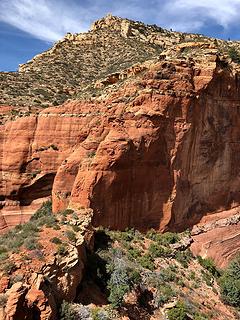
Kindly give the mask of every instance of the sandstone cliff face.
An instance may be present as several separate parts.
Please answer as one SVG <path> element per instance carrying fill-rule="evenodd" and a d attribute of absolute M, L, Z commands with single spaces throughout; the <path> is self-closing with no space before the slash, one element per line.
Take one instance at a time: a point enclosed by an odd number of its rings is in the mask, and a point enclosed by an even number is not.
<path fill-rule="evenodd" d="M 74 208 L 91 207 L 94 211 L 93 224 L 116 228 L 136 227 L 141 229 L 154 228 L 161 230 L 182 230 L 195 224 L 204 216 L 239 205 L 240 200 L 238 155 L 239 149 L 239 79 L 225 65 L 213 51 L 207 49 L 205 60 L 199 61 L 172 60 L 152 61 L 144 64 L 144 71 L 119 83 L 103 88 L 105 93 L 90 101 L 74 101 L 57 108 L 48 108 L 36 115 L 7 123 L 2 129 L 2 144 L 1 157 L 2 181 L 1 192 L 2 208 L 1 228 L 18 223 L 27 218 L 42 199 L 52 194 L 54 211 L 58 211 L 69 205 Z"/>
<path fill-rule="evenodd" d="M 192 234 L 193 242 L 191 248 L 192 252 L 196 255 L 200 255 L 205 258 L 210 257 L 215 261 L 216 265 L 222 268 L 226 267 L 233 257 L 237 255 L 239 251 L 240 243 L 240 210 L 239 206 L 234 208 L 226 211 L 222 211 L 213 215 L 203 217 L 198 225 L 194 226 L 192 230 Z"/>

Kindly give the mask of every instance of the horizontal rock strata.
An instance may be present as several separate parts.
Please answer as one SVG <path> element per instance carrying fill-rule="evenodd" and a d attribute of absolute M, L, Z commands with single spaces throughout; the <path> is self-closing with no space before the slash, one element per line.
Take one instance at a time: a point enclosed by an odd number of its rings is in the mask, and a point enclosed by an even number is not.
<path fill-rule="evenodd" d="M 88 101 L 74 101 L 57 108 L 48 108 L 34 116 L 25 117 L 9 123 L 2 127 L 1 168 L 2 172 L 1 199 L 2 209 L 1 228 L 5 228 L 10 220 L 9 213 L 12 209 L 14 218 L 10 225 L 21 221 L 26 207 L 29 213 L 32 205 L 52 194 L 54 211 L 58 211 L 70 205 L 74 207 L 91 207 L 94 211 L 93 224 L 116 228 L 136 227 L 141 229 L 154 228 L 161 230 L 182 230 L 194 225 L 206 214 L 230 208 L 240 202 L 238 153 L 239 149 L 239 80 L 224 64 L 215 53 L 207 49 L 205 60 L 197 61 L 172 60 L 150 61 L 142 66 L 143 71 L 125 80 L 104 87 L 106 94 Z M 14 214 L 17 207 L 20 215 Z"/>

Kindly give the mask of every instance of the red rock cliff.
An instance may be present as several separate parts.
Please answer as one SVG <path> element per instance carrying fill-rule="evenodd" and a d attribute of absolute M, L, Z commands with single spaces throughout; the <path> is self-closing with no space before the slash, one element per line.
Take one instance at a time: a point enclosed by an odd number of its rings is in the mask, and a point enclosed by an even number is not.
<path fill-rule="evenodd" d="M 240 195 L 239 165 L 238 156 L 239 152 L 240 122 L 239 118 L 240 102 L 239 79 L 219 59 L 215 54 L 209 54 L 204 62 L 182 61 L 153 61 L 144 64 L 137 75 L 131 76 L 121 84 L 107 86 L 105 94 L 90 101 L 74 101 L 57 108 L 48 108 L 36 115 L 9 122 L 2 127 L 1 170 L 2 177 L 1 194 L 2 205 L 1 228 L 18 223 L 27 218 L 43 199 L 52 193 L 54 211 L 68 206 L 75 207 L 91 207 L 94 211 L 94 224 L 122 229 L 129 227 L 182 230 L 195 224 L 204 216 L 239 205 Z"/>

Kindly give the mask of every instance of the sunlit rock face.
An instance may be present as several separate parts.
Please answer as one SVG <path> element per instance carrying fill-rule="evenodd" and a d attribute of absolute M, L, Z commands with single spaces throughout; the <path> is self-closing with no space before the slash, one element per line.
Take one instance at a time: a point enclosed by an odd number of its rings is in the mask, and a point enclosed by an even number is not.
<path fill-rule="evenodd" d="M 155 228 L 161 230 L 183 230 L 199 222 L 203 216 L 236 206 L 239 202 L 239 165 L 238 161 L 239 139 L 239 80 L 219 59 L 215 52 L 208 49 L 208 56 L 199 61 L 177 59 L 157 61 L 153 60 L 121 73 L 114 85 L 104 80 L 98 97 L 90 100 L 66 102 L 63 106 L 47 108 L 38 114 L 8 122 L 2 128 L 2 148 L 1 152 L 2 184 L 1 188 L 2 210 L 1 225 L 2 229 L 27 219 L 42 201 L 52 195 L 54 212 L 69 206 L 76 207 L 91 207 L 94 211 L 93 224 L 120 229 L 135 227 L 142 229 Z"/>

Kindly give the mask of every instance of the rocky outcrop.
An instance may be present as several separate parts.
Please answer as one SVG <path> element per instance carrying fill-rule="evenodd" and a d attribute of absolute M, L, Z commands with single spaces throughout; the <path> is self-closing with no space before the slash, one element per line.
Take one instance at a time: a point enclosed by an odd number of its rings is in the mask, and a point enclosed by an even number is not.
<path fill-rule="evenodd" d="M 239 251 L 240 243 L 240 208 L 238 207 L 230 210 L 220 212 L 213 215 L 203 217 L 199 224 L 193 227 L 192 232 L 193 244 L 192 242 L 191 248 L 192 252 L 196 255 L 200 255 L 205 258 L 210 256 L 220 268 L 226 267 L 229 262 L 236 256 Z"/>
<path fill-rule="evenodd" d="M 91 211 L 85 211 L 81 211 L 80 219 L 74 220 L 79 230 L 75 235 L 76 239 L 75 243 L 68 240 L 68 244 L 64 238 L 64 227 L 42 229 L 38 238 L 43 249 L 39 257 L 39 250 L 34 252 L 28 252 L 29 257 L 32 253 L 33 259 L 30 264 L 26 259 L 26 249 L 22 248 L 19 253 L 12 253 L 9 257 L 9 261 L 14 261 L 15 266 L 10 277 L 4 276 L 1 272 L 0 276 L 6 280 L 0 284 L 6 298 L 6 304 L 0 306 L 0 320 L 17 320 L 24 319 L 29 320 L 33 319 L 46 320 L 54 320 L 58 318 L 58 309 L 63 300 L 72 301 L 77 297 L 77 289 L 82 280 L 86 261 L 86 250 L 92 250 L 93 233 L 91 226 Z M 59 252 L 59 247 L 50 240 L 53 238 L 65 240 L 64 248 L 64 252 Z M 7 290 L 9 279 L 20 279 Z M 80 212 L 75 212 L 76 216 Z M 72 218 L 71 223 L 74 223 Z"/>
<path fill-rule="evenodd" d="M 143 231 L 153 228 L 160 231 L 181 231 L 192 228 L 192 236 L 187 236 L 170 248 L 177 250 L 186 250 L 189 246 L 194 254 L 213 258 L 219 267 L 223 267 L 237 254 L 240 243 L 239 223 L 240 187 L 239 171 L 240 131 L 240 89 L 239 70 L 228 57 L 220 53 L 219 45 L 224 43 L 201 37 L 168 32 L 155 26 L 149 26 L 110 15 L 94 23 L 90 32 L 76 35 L 69 34 L 52 48 L 21 67 L 19 73 L 0 74 L 0 89 L 3 93 L 3 104 L 14 104 L 1 107 L 0 147 L 0 233 L 27 221 L 46 199 L 52 198 L 54 214 L 70 207 L 81 220 L 81 225 L 71 225 L 74 216 L 70 217 L 69 227 L 76 226 L 78 236 L 74 244 L 66 236 L 67 228 L 63 219 L 57 229 L 42 228 L 38 239 L 43 252 L 32 252 L 31 264 L 24 257 L 25 249 L 11 253 L 9 259 L 14 262 L 14 269 L 10 265 L 12 276 L 0 274 L 0 292 L 6 300 L 6 305 L 0 309 L 0 320 L 30 319 L 56 320 L 57 309 L 63 300 L 72 301 L 76 298 L 89 300 L 98 295 L 98 289 L 91 287 L 91 294 L 87 291 L 77 292 L 83 277 L 87 250 L 91 249 L 92 233 L 91 226 L 103 226 L 112 229 L 136 228 Z M 40 102 L 56 105 L 70 97 L 76 98 L 57 107 L 41 108 L 39 102 L 33 103 L 36 95 L 41 97 Z M 64 255 L 57 250 L 53 240 L 55 236 L 68 243 L 67 251 L 63 248 Z M 20 88 L 20 97 L 16 96 L 15 84 Z M 20 280 L 12 285 L 12 280 Z"/>
<path fill-rule="evenodd" d="M 1 189 L 3 210 L 2 215 L 6 223 L 10 219 L 11 204 L 18 208 L 19 218 L 15 215 L 15 224 L 23 217 L 20 213 L 52 193 L 54 210 L 57 211 L 70 205 L 74 207 L 91 207 L 94 211 L 93 223 L 115 228 L 137 227 L 141 229 L 154 228 L 161 230 L 182 230 L 194 225 L 205 215 L 236 206 L 240 201 L 237 155 L 239 151 L 239 119 L 239 78 L 227 68 L 224 60 L 220 60 L 216 52 L 207 48 L 202 60 L 166 60 L 145 62 L 139 74 L 101 89 L 98 97 L 84 102 L 77 101 L 68 103 L 58 108 L 49 108 L 43 111 L 37 116 L 26 117 L 6 124 L 3 130 L 2 167 L 3 181 Z"/>
<path fill-rule="evenodd" d="M 69 33 L 47 51 L 37 55 L 25 64 L 19 65 L 19 72 L 0 72 L 0 105 L 17 106 L 12 115 L 23 116 L 20 110 L 25 107 L 31 107 L 30 113 L 35 113 L 34 108 L 45 108 L 51 105 L 59 105 L 68 100 L 81 96 L 86 86 L 91 85 L 95 81 L 105 77 L 112 73 L 117 73 L 133 65 L 156 57 L 164 50 L 168 50 L 171 55 L 178 53 L 184 56 L 188 56 L 192 48 L 199 49 L 198 55 L 201 55 L 201 48 L 216 47 L 219 52 L 228 54 L 229 47 L 239 48 L 239 42 L 233 42 L 213 39 L 197 34 L 191 34 L 169 31 L 155 25 L 146 25 L 140 22 L 120 18 L 111 15 L 107 16 L 93 23 L 90 31 L 82 33 L 73 34 Z"/>

